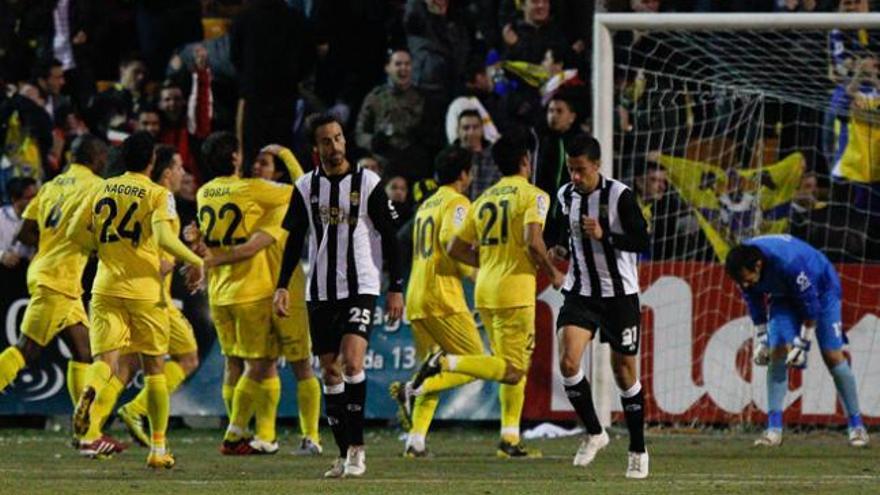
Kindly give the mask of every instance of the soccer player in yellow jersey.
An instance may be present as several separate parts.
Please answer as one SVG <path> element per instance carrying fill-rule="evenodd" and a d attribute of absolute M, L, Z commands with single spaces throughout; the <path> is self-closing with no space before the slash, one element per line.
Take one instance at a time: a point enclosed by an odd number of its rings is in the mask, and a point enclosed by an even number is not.
<path fill-rule="evenodd" d="M 280 353 L 290 365 L 297 382 L 297 401 L 299 409 L 299 420 L 302 437 L 299 449 L 294 451 L 294 455 L 318 455 L 322 453 L 319 432 L 320 400 L 321 388 L 311 366 L 311 343 L 305 299 L 305 275 L 299 265 L 294 273 L 288 288 L 291 295 L 290 313 L 287 318 L 272 314 L 272 325 L 280 338 Z M 277 280 L 287 233 L 281 226 L 285 210 L 277 209 L 275 214 L 265 216 L 263 222 L 255 226 L 255 230 L 246 243 L 209 257 L 205 260 L 208 267 L 238 262 L 252 257 L 265 248 L 273 278 Z M 276 145 L 269 145 L 259 153 L 253 165 L 252 176 L 269 180 L 278 180 L 281 174 L 276 166 L 275 157 L 281 160 L 294 181 L 303 175 L 302 167 L 289 149 Z"/>
<path fill-rule="evenodd" d="M 557 290 L 563 284 L 564 276 L 552 263 L 547 252 L 542 233 L 549 203 L 549 195 L 529 183 L 531 167 L 525 136 L 516 132 L 509 132 L 493 145 L 492 155 L 504 178 L 477 197 L 462 226 L 448 247 L 452 258 L 479 268 L 476 283 L 475 301 L 490 340 L 494 356 L 438 353 L 428 358 L 412 386 L 417 390 L 421 385 L 421 379 L 443 370 L 469 375 L 476 378 L 501 381 L 499 396 L 501 405 L 501 441 L 497 452 L 500 457 L 527 457 L 541 453 L 526 451 L 520 440 L 519 424 L 524 400 L 526 378 L 534 345 L 535 329 L 536 271 L 540 267 L 549 277 Z"/>
<path fill-rule="evenodd" d="M 29 244 L 38 244 L 38 250 L 28 269 L 28 287 L 31 297 L 22 322 L 22 334 L 19 342 L 0 353 L 0 393 L 4 390 L 25 366 L 36 363 L 42 351 L 56 336 L 60 336 L 72 353 L 67 370 L 67 387 L 74 405 L 82 391 L 85 371 L 91 362 L 88 335 L 88 319 L 81 299 L 82 293 L 81 278 L 87 259 L 81 248 L 66 237 L 65 232 L 76 209 L 95 186 L 101 182 L 100 176 L 107 163 L 108 150 L 103 141 L 92 135 L 86 134 L 77 138 L 72 145 L 72 163 L 65 172 L 43 186 L 23 214 L 24 221 L 19 238 Z M 110 443 L 102 441 L 85 447 L 85 451 L 107 448 Z"/>
<path fill-rule="evenodd" d="M 172 272 L 175 266 L 175 257 L 164 250 L 161 254 L 161 272 L 164 278 L 162 296 L 169 315 L 169 360 L 165 362 L 164 374 L 166 378 L 169 394 L 173 394 L 186 378 L 196 370 L 199 364 L 197 341 L 192 327 L 181 311 L 173 303 L 171 293 Z M 154 166 L 151 175 L 152 180 L 174 194 L 179 192 L 184 174 L 182 157 L 172 145 L 156 145 Z M 144 427 L 144 419 L 147 415 L 147 389 L 143 389 L 134 399 L 118 409 L 117 414 L 123 421 L 132 437 L 136 442 L 145 447 L 149 445 L 149 436 Z M 176 216 L 172 221 L 172 231 L 176 233 L 180 232 L 180 220 Z"/>
<path fill-rule="evenodd" d="M 130 361 L 119 357 L 134 353 L 139 353 L 144 374 L 151 439 L 147 466 L 153 468 L 172 468 L 175 460 L 166 449 L 165 433 L 167 428 L 170 400 L 165 376 L 163 372 L 169 337 L 168 313 L 162 295 L 162 278 L 160 272 L 160 250 L 164 250 L 189 263 L 188 282 L 192 288 L 203 279 L 202 261 L 179 240 L 172 229 L 172 223 L 177 216 L 173 194 L 149 179 L 153 167 L 154 141 L 150 134 L 138 131 L 125 140 L 122 151 L 126 172 L 121 176 L 106 180 L 97 186 L 78 208 L 67 230 L 67 236 L 86 249 L 97 251 L 99 264 L 92 291 L 90 340 L 94 363 L 87 369 L 85 385 L 74 412 L 73 424 L 75 433 L 83 435 L 90 431 L 91 414 L 101 414 L 111 408 L 119 391 L 132 376 L 134 367 Z"/>
<path fill-rule="evenodd" d="M 461 281 L 462 276 L 472 276 L 473 269 L 450 258 L 446 251 L 446 247 L 467 217 L 470 201 L 463 194 L 470 185 L 472 156 L 470 151 L 459 147 L 450 147 L 443 151 L 435 160 L 435 175 L 440 188 L 422 203 L 415 215 L 413 237 L 413 261 L 406 294 L 406 311 L 410 320 L 417 355 L 424 360 L 437 347 L 448 353 L 459 355 L 478 355 L 486 353 L 476 324 L 466 302 Z M 426 455 L 425 438 L 438 403 L 440 391 L 462 385 L 473 380 L 471 376 L 454 373 L 441 373 L 426 379 L 419 389 L 419 394 L 411 411 L 413 390 L 398 382 L 392 383 L 390 392 L 401 407 L 401 418 L 409 431 L 405 452 L 406 457 L 422 457 Z"/>
<path fill-rule="evenodd" d="M 272 299 L 275 282 L 267 254 L 262 250 L 248 258 L 231 264 L 215 266 L 209 270 L 208 287 L 211 314 L 217 331 L 221 350 L 226 359 L 223 393 L 230 417 L 230 423 L 221 446 L 221 452 L 226 455 L 272 454 L 277 452 L 275 417 L 280 397 L 280 383 L 275 362 L 279 354 L 279 336 L 272 324 Z M 221 255 L 246 242 L 266 216 L 275 214 L 274 210 L 287 206 L 293 186 L 271 182 L 260 178 L 242 178 L 238 140 L 231 133 L 219 132 L 211 135 L 202 146 L 205 161 L 216 177 L 201 187 L 197 195 L 199 227 L 210 258 Z M 254 438 L 249 438 L 246 425 L 256 413 L 256 430 Z"/>

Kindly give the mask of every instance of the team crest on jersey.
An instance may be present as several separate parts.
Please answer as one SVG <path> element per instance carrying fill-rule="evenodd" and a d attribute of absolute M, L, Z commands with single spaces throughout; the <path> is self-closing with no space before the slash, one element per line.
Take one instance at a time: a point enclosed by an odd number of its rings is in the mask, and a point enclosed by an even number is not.
<path fill-rule="evenodd" d="M 601 204 L 599 210 L 600 218 L 607 218 L 608 216 L 608 205 L 606 204 Z"/>
<path fill-rule="evenodd" d="M 360 199 L 360 193 L 356 191 L 352 191 L 350 194 L 350 203 L 352 207 L 356 207 L 359 205 Z"/>

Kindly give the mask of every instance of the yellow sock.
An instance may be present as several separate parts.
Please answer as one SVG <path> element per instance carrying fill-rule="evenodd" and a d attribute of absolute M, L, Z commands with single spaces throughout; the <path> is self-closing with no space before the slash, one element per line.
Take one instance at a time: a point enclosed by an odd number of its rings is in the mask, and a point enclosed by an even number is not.
<path fill-rule="evenodd" d="M 173 394 L 186 377 L 185 373 L 180 365 L 174 361 L 166 361 L 164 368 L 164 374 L 166 380 L 169 396 Z M 144 416 L 148 414 L 147 407 L 147 392 L 145 387 L 136 395 L 136 397 L 124 406 L 126 410 L 139 416 Z"/>
<path fill-rule="evenodd" d="M 425 380 L 419 390 L 422 395 L 428 395 L 437 393 L 466 384 L 474 380 L 474 377 L 456 372 L 442 372 Z"/>
<path fill-rule="evenodd" d="M 147 395 L 147 403 L 148 415 L 151 432 L 151 451 L 160 455 L 165 453 L 165 440 L 170 410 L 170 398 L 167 385 L 167 380 L 164 374 L 158 375 L 149 375 L 145 376 L 145 388 Z"/>
<path fill-rule="evenodd" d="M 499 391 L 499 397 L 501 412 L 501 436 L 502 440 L 515 444 L 519 443 L 520 437 L 520 421 L 524 402 L 525 394 L 526 378 L 524 377 L 517 385 L 501 384 Z"/>
<path fill-rule="evenodd" d="M 107 383 L 96 396 L 95 400 L 92 404 L 90 411 L 90 422 L 88 431 L 82 438 L 83 441 L 91 442 L 101 437 L 102 433 L 102 429 L 106 420 L 109 416 L 120 394 L 124 388 L 124 384 L 115 376 L 111 376 Z"/>
<path fill-rule="evenodd" d="M 302 436 L 309 439 L 316 444 L 320 444 L 319 427 L 321 392 L 320 384 L 317 377 L 312 377 L 307 379 L 298 381 L 297 386 L 297 399 L 299 411 L 299 423 Z"/>
<path fill-rule="evenodd" d="M 232 403 L 232 414 L 230 418 L 230 425 L 225 437 L 226 440 L 236 440 L 242 436 L 256 409 L 256 403 L 261 394 L 260 384 L 252 379 L 243 376 L 239 380 L 234 390 L 234 395 Z"/>
<path fill-rule="evenodd" d="M 439 403 L 439 394 L 429 394 L 418 396 L 415 401 L 412 416 L 412 427 L 409 432 L 410 435 L 416 434 L 424 436 L 428 431 L 435 411 Z"/>
<path fill-rule="evenodd" d="M 504 377 L 506 368 L 506 362 L 502 359 L 494 356 L 486 355 L 467 355 L 461 356 L 449 355 L 445 357 L 443 365 L 444 370 L 465 374 L 479 379 L 495 381 L 499 381 Z"/>
<path fill-rule="evenodd" d="M 15 379 L 20 370 L 25 367 L 25 360 L 22 354 L 18 348 L 14 346 L 10 346 L 0 353 L 0 392 L 4 391 Z"/>
<path fill-rule="evenodd" d="M 278 406 L 280 401 L 281 389 L 280 377 L 276 376 L 259 382 L 260 392 L 256 405 L 256 437 L 267 442 L 273 442 L 276 438 L 276 421 Z"/>
<path fill-rule="evenodd" d="M 227 417 L 230 418 L 232 417 L 232 407 L 235 389 L 235 385 L 231 385 L 224 383 L 222 386 L 222 397 L 226 409 Z"/>
<path fill-rule="evenodd" d="M 75 361 L 69 359 L 68 363 L 66 379 L 67 381 L 67 388 L 73 404 L 75 405 L 79 398 L 84 387 L 86 374 L 89 364 Z"/>
<path fill-rule="evenodd" d="M 95 390 L 96 394 L 99 394 L 100 392 L 113 376 L 112 368 L 105 362 L 100 360 L 96 360 L 86 369 L 85 376 L 85 381 L 83 389 L 91 388 Z"/>

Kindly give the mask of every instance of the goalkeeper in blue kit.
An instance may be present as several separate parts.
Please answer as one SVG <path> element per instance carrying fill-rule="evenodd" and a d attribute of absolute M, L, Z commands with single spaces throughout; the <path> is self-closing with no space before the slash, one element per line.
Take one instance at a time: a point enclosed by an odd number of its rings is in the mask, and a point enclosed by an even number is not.
<path fill-rule="evenodd" d="M 849 443 L 856 448 L 867 445 L 869 438 L 860 414 L 855 378 L 842 349 L 845 342 L 841 321 L 841 285 L 834 267 L 822 253 L 804 242 L 787 235 L 770 235 L 753 238 L 731 249 L 726 259 L 726 272 L 739 285 L 756 328 L 754 358 L 756 365 L 767 366 L 768 411 L 768 428 L 754 445 L 774 447 L 782 443 L 782 413 L 785 394 L 788 388 L 788 367 L 805 367 L 812 339 L 815 334 L 824 361 L 831 374 L 849 421 Z"/>

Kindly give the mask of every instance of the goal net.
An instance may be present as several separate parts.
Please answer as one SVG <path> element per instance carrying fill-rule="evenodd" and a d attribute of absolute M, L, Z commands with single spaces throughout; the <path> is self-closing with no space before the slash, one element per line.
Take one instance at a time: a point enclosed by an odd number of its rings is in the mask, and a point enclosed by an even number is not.
<path fill-rule="evenodd" d="M 752 362 L 752 326 L 737 289 L 724 275 L 723 260 L 732 244 L 762 234 L 795 235 L 823 251 L 837 266 L 843 286 L 843 326 L 849 340 L 848 351 L 859 388 L 862 412 L 868 423 L 880 423 L 880 265 L 880 149 L 880 34 L 877 16 L 830 15 L 745 15 L 597 16 L 596 89 L 597 116 L 594 123 L 605 150 L 612 149 L 609 173 L 635 187 L 652 231 L 652 246 L 642 263 L 641 274 L 644 326 L 640 367 L 648 398 L 646 412 L 648 421 L 679 424 L 763 424 L 766 416 L 766 369 Z M 847 424 L 832 381 L 815 342 L 806 370 L 790 370 L 785 414 L 786 424 Z M 611 411 L 619 410 L 618 400 L 610 400 Z"/>

